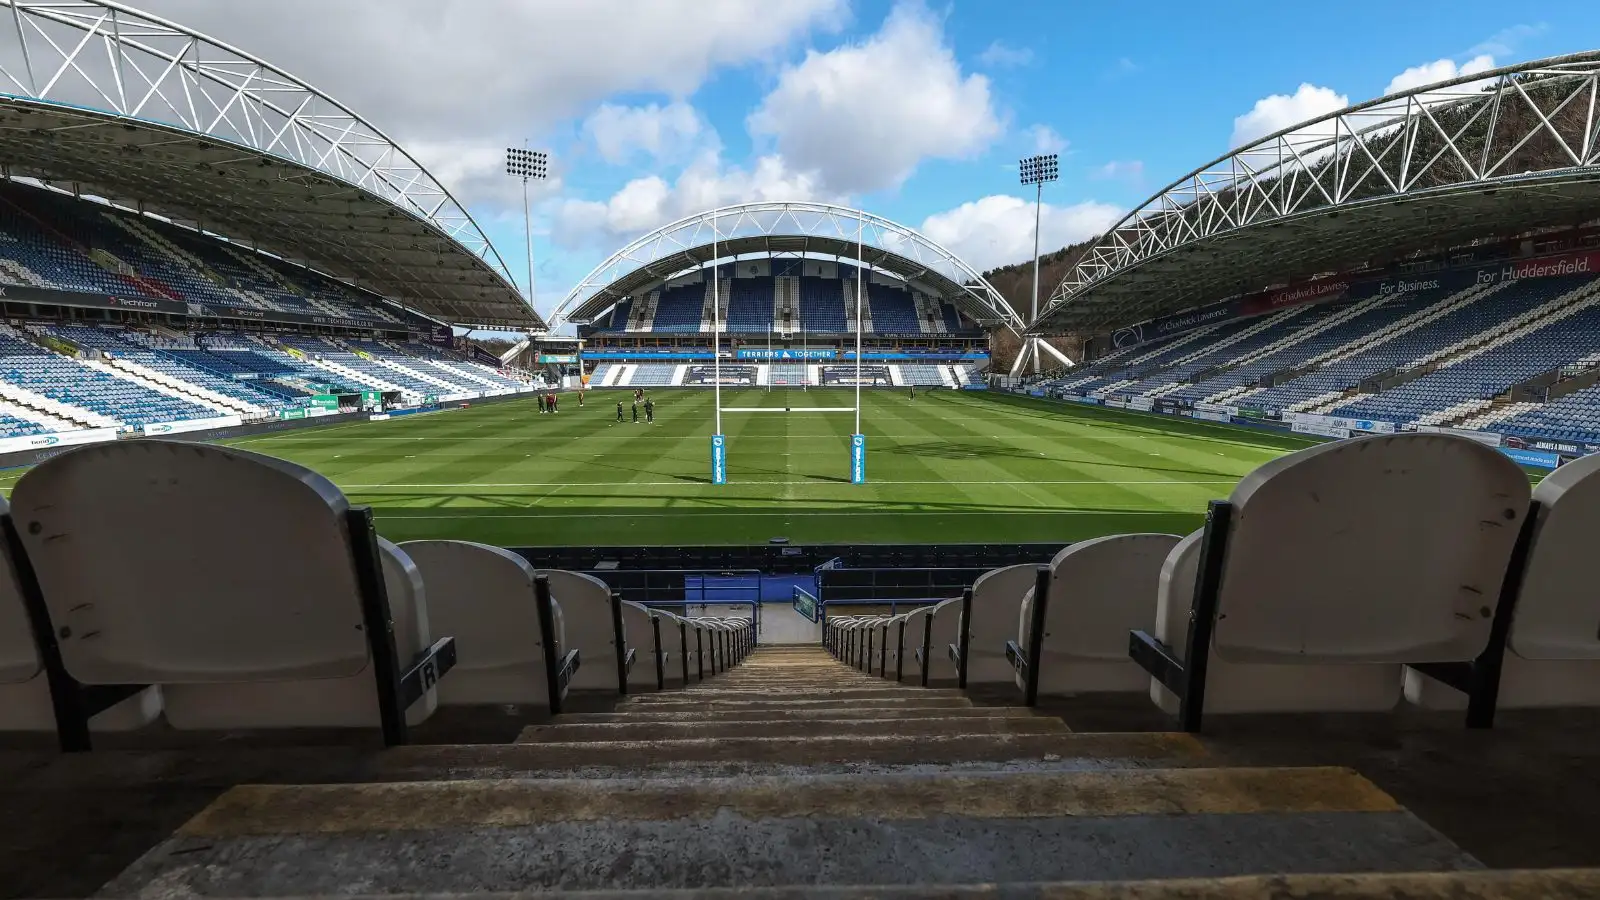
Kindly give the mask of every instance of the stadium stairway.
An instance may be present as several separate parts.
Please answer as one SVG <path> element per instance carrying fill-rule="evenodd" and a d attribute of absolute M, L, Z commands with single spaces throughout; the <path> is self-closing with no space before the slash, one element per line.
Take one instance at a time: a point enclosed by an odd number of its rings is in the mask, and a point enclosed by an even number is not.
<path fill-rule="evenodd" d="M 40 863 L 98 834 L 109 842 L 88 864 L 67 854 L 78 894 L 105 897 L 467 896 L 554 889 L 609 896 L 1201 898 L 1471 898 L 1596 896 L 1600 875 L 1592 871 L 1492 872 L 1350 768 L 1230 766 L 1191 736 L 1171 733 L 1072 733 L 1060 719 L 1024 709 L 976 705 L 962 692 L 914 687 L 850 669 L 816 646 L 759 647 L 741 666 L 683 690 L 630 696 L 605 712 L 568 713 L 523 730 L 515 743 L 406 746 L 380 751 L 247 747 L 139 757 L 106 751 L 39 764 L 8 829 L 23 832 L 8 855 Z M 70 833 L 49 824 L 73 803 L 93 803 L 99 826 Z M 59 880 L 32 894 L 24 877 L 7 896 L 68 896 Z M 161 836 L 130 854 L 130 833 L 165 825 Z M 144 801 L 137 815 L 116 809 L 131 800 Z M 90 876 L 110 861 L 121 863 L 104 878 Z"/>

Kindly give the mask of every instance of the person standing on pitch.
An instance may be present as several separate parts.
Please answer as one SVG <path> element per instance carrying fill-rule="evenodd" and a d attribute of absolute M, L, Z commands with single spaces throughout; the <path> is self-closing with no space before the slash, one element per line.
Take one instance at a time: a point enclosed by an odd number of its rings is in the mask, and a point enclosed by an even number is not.
<path fill-rule="evenodd" d="M 559 395 L 556 393 L 552 393 L 550 397 L 550 406 L 552 412 L 559 412 Z"/>
<path fill-rule="evenodd" d="M 637 399 L 631 404 L 632 420 L 633 424 L 638 424 L 639 421 L 638 410 L 639 405 Z"/>
<path fill-rule="evenodd" d="M 616 406 L 616 420 L 619 424 L 624 421 L 623 408 L 623 404 L 621 400 L 618 400 Z"/>
<path fill-rule="evenodd" d="M 647 424 L 653 424 L 653 418 L 654 406 L 653 399 L 646 397 L 644 404 Z"/>
<path fill-rule="evenodd" d="M 537 397 L 539 414 L 543 414 L 546 412 L 545 405 L 546 400 L 545 395 L 541 393 Z"/>

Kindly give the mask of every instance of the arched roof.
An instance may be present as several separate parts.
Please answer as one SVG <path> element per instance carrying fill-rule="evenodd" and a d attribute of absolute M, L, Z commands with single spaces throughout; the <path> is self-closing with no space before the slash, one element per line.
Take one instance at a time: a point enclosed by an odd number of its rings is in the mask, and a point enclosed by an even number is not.
<path fill-rule="evenodd" d="M 656 229 L 615 252 L 578 283 L 556 310 L 553 318 L 587 324 L 626 296 L 655 282 L 711 262 L 749 254 L 831 256 L 843 262 L 855 262 L 859 245 L 863 263 L 926 286 L 982 324 L 1021 328 L 1024 323 L 982 275 L 946 249 L 911 228 L 863 211 L 826 203 L 802 202 L 754 202 L 708 210 Z"/>
<path fill-rule="evenodd" d="M 504 263 L 472 217 L 430 173 L 383 132 L 341 103 L 276 66 L 199 32 L 110 0 L 0 0 L 0 163 L 9 177 L 33 178 L 206 229 L 359 284 L 422 312 L 457 323 L 543 328 L 543 322 L 521 297 Z"/>
<path fill-rule="evenodd" d="M 1384 263 L 1411 252 L 1460 245 L 1482 237 L 1515 235 L 1535 228 L 1577 224 L 1600 216 L 1600 51 L 1512 65 L 1386 96 L 1286 129 L 1212 161 L 1164 188 L 1114 226 L 1088 250 L 1052 294 L 1051 303 L 1031 327 L 1042 333 L 1095 333 L 1285 281 L 1365 263 Z"/>

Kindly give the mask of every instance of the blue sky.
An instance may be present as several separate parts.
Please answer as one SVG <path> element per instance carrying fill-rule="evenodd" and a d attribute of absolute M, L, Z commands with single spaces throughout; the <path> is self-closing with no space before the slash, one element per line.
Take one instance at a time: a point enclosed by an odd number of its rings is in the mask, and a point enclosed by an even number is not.
<path fill-rule="evenodd" d="M 149 0 L 148 8 L 237 44 L 306 77 L 393 134 L 471 208 L 519 281 L 525 283 L 520 190 L 501 172 L 503 147 L 525 141 L 554 154 L 555 177 L 540 187 L 534 209 L 539 309 L 546 314 L 587 271 L 628 240 L 679 216 L 746 199 L 829 199 L 854 204 L 921 230 L 982 269 L 1027 258 L 1032 246 L 1032 198 L 1015 183 L 1018 156 L 1060 149 L 1062 181 L 1047 188 L 1043 242 L 1049 249 L 1093 235 L 1166 184 L 1251 138 L 1389 91 L 1523 60 L 1600 48 L 1600 21 L 1592 1 L 1552 0 L 1526 6 L 1481 0 L 1262 4 L 1090 3 L 1073 0 L 540 0 L 229 0 Z M 315 16 L 323 27 L 307 33 L 302 16 Z"/>

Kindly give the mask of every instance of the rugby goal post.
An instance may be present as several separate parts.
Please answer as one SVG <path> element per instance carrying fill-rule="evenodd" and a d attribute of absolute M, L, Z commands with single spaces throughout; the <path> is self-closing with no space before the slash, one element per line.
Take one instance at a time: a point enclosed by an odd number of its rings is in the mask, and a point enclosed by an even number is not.
<path fill-rule="evenodd" d="M 720 279 L 717 264 L 720 233 L 717 210 L 713 210 L 711 218 L 713 234 L 711 258 L 715 420 L 711 446 L 713 484 L 727 484 L 727 442 L 722 425 L 722 414 L 799 413 L 850 413 L 854 415 L 854 427 L 850 442 L 850 479 L 853 484 L 865 484 L 865 460 L 866 442 L 861 427 L 861 388 L 862 378 L 864 282 L 869 273 L 864 260 L 864 211 L 858 209 L 858 256 L 856 272 L 855 321 L 855 394 L 853 407 L 819 406 L 797 407 L 787 403 L 782 407 L 724 407 L 722 400 L 721 355 L 720 337 L 723 329 L 721 314 Z M 770 362 L 771 331 L 769 325 L 768 349 Z"/>

